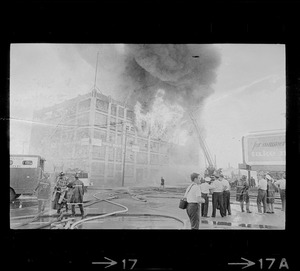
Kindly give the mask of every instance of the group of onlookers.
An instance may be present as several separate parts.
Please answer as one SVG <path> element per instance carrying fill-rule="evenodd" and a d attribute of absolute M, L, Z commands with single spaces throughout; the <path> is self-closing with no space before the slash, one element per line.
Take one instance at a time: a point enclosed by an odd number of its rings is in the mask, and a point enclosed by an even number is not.
<path fill-rule="evenodd" d="M 216 210 L 219 209 L 221 217 L 225 217 L 227 215 L 231 215 L 230 196 L 230 185 L 227 179 L 220 173 L 216 173 L 209 177 L 201 178 L 199 173 L 191 173 L 191 180 L 192 182 L 186 190 L 184 197 L 187 199 L 188 204 L 187 209 L 187 213 L 190 220 L 192 229 L 199 229 L 200 217 L 200 210 L 201 212 L 201 216 L 208 218 L 209 195 L 212 195 L 212 217 L 216 217 Z M 282 174 L 280 179 L 278 180 L 273 179 L 269 173 L 260 172 L 258 173 L 257 194 L 257 204 L 258 212 L 262 214 L 262 204 L 263 206 L 263 213 L 267 213 L 274 214 L 274 206 L 275 193 L 279 191 L 282 204 L 282 211 L 285 211 L 285 187 L 286 183 L 285 178 L 285 173 Z M 247 181 L 247 177 L 244 175 L 236 182 L 236 199 L 240 204 L 241 212 L 245 212 L 244 207 L 244 202 L 245 204 L 247 213 L 252 213 L 250 210 L 250 203 L 249 190 L 253 184 L 253 179 L 251 183 Z"/>
<path fill-rule="evenodd" d="M 285 211 L 285 200 L 286 202 L 285 193 L 285 185 L 286 187 L 285 173 L 282 173 L 281 178 L 278 180 L 273 179 L 268 173 L 260 172 L 258 174 L 258 190 L 257 201 L 258 213 L 262 213 L 261 205 L 263 205 L 263 213 L 274 213 L 274 208 L 273 206 L 276 192 L 279 192 L 282 204 L 282 211 Z"/>
<path fill-rule="evenodd" d="M 229 181 L 225 179 L 223 174 L 216 173 L 210 177 L 201 178 L 199 173 L 191 173 L 191 179 L 192 183 L 186 190 L 186 192 L 184 196 L 187 200 L 188 204 L 187 209 L 187 213 L 189 217 L 191 224 L 191 229 L 198 229 L 200 221 L 200 202 L 201 204 L 201 213 L 202 217 L 208 218 L 209 195 L 212 195 L 212 217 L 216 217 L 216 210 L 219 209 L 221 216 L 231 215 L 230 198 L 230 186 Z"/>

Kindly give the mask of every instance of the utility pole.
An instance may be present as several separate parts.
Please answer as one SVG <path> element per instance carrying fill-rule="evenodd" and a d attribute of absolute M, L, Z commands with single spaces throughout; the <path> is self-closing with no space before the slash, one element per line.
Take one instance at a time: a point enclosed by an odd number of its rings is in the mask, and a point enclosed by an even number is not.
<path fill-rule="evenodd" d="M 97 59 L 95 72 L 94 85 L 94 90 L 96 87 L 96 83 L 97 75 L 98 61 L 99 52 L 97 52 Z"/>
<path fill-rule="evenodd" d="M 127 137 L 127 127 L 125 122 L 123 122 L 123 129 L 125 136 L 124 151 L 123 162 L 122 183 L 122 187 L 124 187 L 125 173 L 125 165 L 126 153 Z"/>

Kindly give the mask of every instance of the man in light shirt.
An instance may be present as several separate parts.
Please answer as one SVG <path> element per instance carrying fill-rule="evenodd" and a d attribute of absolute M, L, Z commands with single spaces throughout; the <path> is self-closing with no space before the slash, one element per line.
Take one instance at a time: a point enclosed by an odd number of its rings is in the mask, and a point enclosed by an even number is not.
<path fill-rule="evenodd" d="M 204 202 L 204 199 L 202 199 L 201 194 L 200 181 L 200 177 L 198 173 L 193 173 L 192 172 L 191 177 L 192 184 L 188 187 L 184 196 L 187 200 L 188 204 L 187 207 L 187 214 L 190 220 L 191 225 L 191 229 L 194 230 L 199 229 L 200 219 L 200 203 Z"/>
<path fill-rule="evenodd" d="M 275 182 L 275 184 L 279 189 L 281 199 L 282 203 L 282 209 L 280 210 L 285 211 L 286 195 L 285 191 L 286 189 L 286 177 L 285 173 L 286 172 L 282 173 L 282 178 L 279 180 Z"/>
<path fill-rule="evenodd" d="M 220 180 L 222 183 L 224 187 L 223 195 L 224 205 L 224 213 L 226 217 L 226 212 L 228 212 L 228 215 L 231 215 L 230 197 L 230 185 L 228 181 L 224 178 L 223 174 L 220 174 Z"/>
<path fill-rule="evenodd" d="M 213 198 L 212 205 L 213 209 L 212 213 L 212 217 L 214 217 L 216 216 L 216 212 L 217 206 L 219 206 L 220 214 L 223 218 L 225 215 L 224 209 L 223 202 L 224 204 L 223 196 L 224 186 L 222 182 L 220 181 L 219 176 L 220 178 L 219 174 L 215 174 L 215 180 L 211 185 L 211 186 L 213 189 Z"/>
<path fill-rule="evenodd" d="M 265 179 L 265 175 L 263 172 L 259 172 L 258 177 L 258 189 L 257 202 L 258 212 L 261 213 L 262 213 L 261 206 L 261 202 L 263 205 L 263 212 L 266 213 L 267 209 L 266 210 L 267 203 L 266 198 L 267 200 L 267 180 Z"/>
<path fill-rule="evenodd" d="M 209 183 L 211 180 L 211 178 L 207 177 L 206 176 L 204 180 L 200 185 L 202 199 L 203 197 L 205 201 L 202 205 L 201 203 L 201 213 L 202 217 L 204 217 L 208 218 L 210 216 L 206 215 L 208 214 L 209 200 L 209 191 L 210 187 L 211 187 Z"/>

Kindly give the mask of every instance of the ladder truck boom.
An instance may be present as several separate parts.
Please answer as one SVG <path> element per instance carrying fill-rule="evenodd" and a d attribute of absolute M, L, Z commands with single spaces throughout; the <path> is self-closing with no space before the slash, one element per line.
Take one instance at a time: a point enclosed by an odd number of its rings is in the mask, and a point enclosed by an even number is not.
<path fill-rule="evenodd" d="M 194 117 L 192 112 L 189 112 L 190 119 L 191 119 L 194 125 L 199 141 L 201 147 L 203 151 L 207 161 L 208 162 L 207 175 L 211 175 L 215 171 L 215 167 L 208 148 L 204 139 L 201 135 L 200 129 L 196 120 Z"/>

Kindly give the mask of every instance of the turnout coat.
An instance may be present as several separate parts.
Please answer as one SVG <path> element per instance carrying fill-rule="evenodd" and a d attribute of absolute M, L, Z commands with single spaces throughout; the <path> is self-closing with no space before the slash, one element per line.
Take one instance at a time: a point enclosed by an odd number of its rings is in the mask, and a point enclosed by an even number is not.
<path fill-rule="evenodd" d="M 249 202 L 249 196 L 248 189 L 249 191 L 249 186 L 247 182 L 242 180 L 239 180 L 237 184 L 236 196 L 236 200 L 240 202 L 246 201 L 244 202 Z"/>
<path fill-rule="evenodd" d="M 277 189 L 275 185 L 272 181 L 268 181 L 267 186 L 267 203 L 274 203 L 275 193 L 276 191 L 277 193 Z"/>
<path fill-rule="evenodd" d="M 60 178 L 59 177 L 54 188 L 54 190 L 52 196 L 52 208 L 58 210 L 60 207 L 60 205 L 64 200 L 66 203 L 67 199 L 67 194 L 68 186 L 67 188 L 68 180 L 64 177 Z"/>
<path fill-rule="evenodd" d="M 35 190 L 35 191 L 37 194 L 37 196 L 38 200 L 48 200 L 50 198 L 51 190 L 51 184 L 48 178 L 44 176 L 39 182 Z"/>
<path fill-rule="evenodd" d="M 83 182 L 78 179 L 74 179 L 76 180 L 71 182 L 68 185 L 68 187 L 71 189 L 69 190 L 70 196 L 70 203 L 83 203 L 84 187 L 84 186 Z"/>

